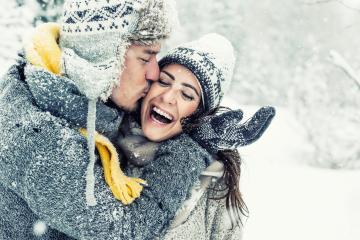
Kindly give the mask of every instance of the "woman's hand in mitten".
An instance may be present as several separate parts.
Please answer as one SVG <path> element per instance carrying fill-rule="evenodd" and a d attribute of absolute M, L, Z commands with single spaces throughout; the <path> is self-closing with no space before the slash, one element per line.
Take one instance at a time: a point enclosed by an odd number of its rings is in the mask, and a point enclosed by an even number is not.
<path fill-rule="evenodd" d="M 191 130 L 190 129 L 189 135 L 210 153 L 215 154 L 220 150 L 229 149 L 234 149 L 240 146 L 244 146 L 252 143 L 261 137 L 261 136 L 267 128 L 275 115 L 275 108 L 271 107 L 262 107 L 249 119 L 245 123 L 239 124 L 243 117 L 243 112 L 240 110 L 231 110 L 216 116 L 207 117 L 203 123 Z"/>

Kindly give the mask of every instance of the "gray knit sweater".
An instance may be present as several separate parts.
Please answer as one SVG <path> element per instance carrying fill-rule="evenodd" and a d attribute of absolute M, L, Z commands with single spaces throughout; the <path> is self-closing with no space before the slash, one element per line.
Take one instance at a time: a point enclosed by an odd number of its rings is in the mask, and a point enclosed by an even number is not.
<path fill-rule="evenodd" d="M 0 239 L 31 239 L 31 224 L 39 218 L 45 221 L 49 226 L 48 230 L 41 239 L 66 239 L 65 235 L 79 239 L 151 239 L 163 236 L 180 205 L 189 196 L 189 191 L 211 157 L 186 135 L 182 135 L 161 145 L 156 155 L 156 159 L 145 167 L 141 177 L 147 180 L 149 186 L 144 189 L 141 197 L 129 206 L 124 206 L 113 197 L 103 178 L 103 174 L 101 165 L 95 165 L 95 193 L 98 203 L 95 207 L 87 207 L 85 199 L 85 174 L 88 161 L 88 153 L 86 141 L 77 131 L 78 123 L 71 122 L 73 114 L 69 113 L 67 119 L 57 117 L 57 113 L 42 110 L 39 88 L 51 87 L 52 81 L 47 73 L 41 70 L 24 72 L 25 60 L 21 59 L 11 68 L 0 84 L 0 127 L 1 131 L 0 146 L 0 199 L 1 204 Z M 49 85 L 42 85 L 35 80 L 44 78 L 49 80 Z M 17 209 L 23 212 L 20 215 Z"/>

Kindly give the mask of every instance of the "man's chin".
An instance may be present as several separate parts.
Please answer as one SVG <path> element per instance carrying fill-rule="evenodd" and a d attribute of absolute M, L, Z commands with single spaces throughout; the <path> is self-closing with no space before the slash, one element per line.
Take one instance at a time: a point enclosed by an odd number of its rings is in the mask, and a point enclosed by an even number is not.
<path fill-rule="evenodd" d="M 139 102 L 136 102 L 136 103 L 130 106 L 131 105 L 125 106 L 119 106 L 119 109 L 120 107 L 123 111 L 131 113 L 136 111 L 140 106 Z"/>
<path fill-rule="evenodd" d="M 108 100 L 108 104 L 112 105 L 112 106 L 122 110 L 123 111 L 131 113 L 132 112 L 136 111 L 139 107 L 140 106 L 139 102 L 134 103 L 136 104 L 129 105 L 125 105 L 115 101 L 113 99 L 109 98 Z"/>

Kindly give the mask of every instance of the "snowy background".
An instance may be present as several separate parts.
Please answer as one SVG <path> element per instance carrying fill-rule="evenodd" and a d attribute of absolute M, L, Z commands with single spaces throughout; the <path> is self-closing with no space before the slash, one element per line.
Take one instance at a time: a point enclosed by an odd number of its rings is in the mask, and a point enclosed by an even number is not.
<path fill-rule="evenodd" d="M 277 115 L 269 129 L 256 144 L 240 149 L 243 160 L 241 187 L 250 211 L 250 218 L 246 221 L 244 234 L 245 240 L 271 239 L 282 240 L 295 239 L 322 240 L 356 240 L 360 239 L 360 49 L 360 0 L 260 0 L 256 1 L 246 0 L 182 0 L 177 1 L 181 25 L 176 34 L 166 43 L 165 50 L 179 43 L 195 39 L 208 32 L 218 32 L 229 38 L 235 47 L 237 54 L 237 62 L 233 84 L 226 100 L 226 105 L 243 109 L 247 118 L 261 105 L 274 105 L 277 109 Z M 21 48 L 21 39 L 33 26 L 45 21 L 55 21 L 60 13 L 62 0 L 0 0 L 0 74 L 3 74 L 13 61 L 16 51 Z"/>

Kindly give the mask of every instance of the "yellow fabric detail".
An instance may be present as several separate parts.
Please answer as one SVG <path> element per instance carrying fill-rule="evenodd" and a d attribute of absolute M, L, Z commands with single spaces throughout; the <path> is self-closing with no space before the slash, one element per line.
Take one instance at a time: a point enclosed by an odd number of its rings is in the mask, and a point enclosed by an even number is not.
<path fill-rule="evenodd" d="M 36 66 L 42 67 L 51 72 L 59 76 L 61 69 L 61 50 L 57 42 L 59 37 L 60 29 L 59 24 L 55 23 L 46 23 L 36 27 L 33 33 L 28 40 L 25 45 L 25 51 L 26 59 L 32 64 Z"/>
<path fill-rule="evenodd" d="M 108 184 L 115 198 L 119 200 L 126 205 L 132 203 L 135 199 L 139 197 L 144 185 L 146 185 L 146 181 L 138 178 L 127 177 L 123 172 L 120 167 L 118 155 L 116 149 L 110 141 L 104 136 L 96 132 L 95 133 L 95 144 L 100 156 L 100 157 L 104 171 L 104 175 L 106 183 Z M 85 137 L 87 137 L 87 130 L 82 128 L 78 131 Z"/>

